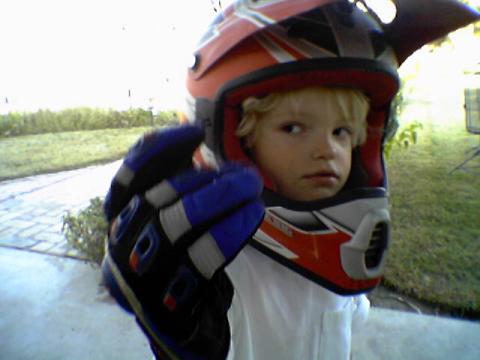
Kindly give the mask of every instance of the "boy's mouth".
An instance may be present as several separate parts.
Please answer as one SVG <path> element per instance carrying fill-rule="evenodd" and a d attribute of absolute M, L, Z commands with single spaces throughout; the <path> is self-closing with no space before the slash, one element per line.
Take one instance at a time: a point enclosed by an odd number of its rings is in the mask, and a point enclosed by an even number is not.
<path fill-rule="evenodd" d="M 337 173 L 333 170 L 322 170 L 324 171 L 320 171 L 310 174 L 308 174 L 304 176 L 305 178 L 318 177 L 333 177 L 337 178 L 339 177 Z"/>
<path fill-rule="evenodd" d="M 336 172 L 332 171 L 321 171 L 316 173 L 310 174 L 304 176 L 305 179 L 314 183 L 315 185 L 320 186 L 332 186 L 336 184 L 339 178 L 338 174 Z"/>

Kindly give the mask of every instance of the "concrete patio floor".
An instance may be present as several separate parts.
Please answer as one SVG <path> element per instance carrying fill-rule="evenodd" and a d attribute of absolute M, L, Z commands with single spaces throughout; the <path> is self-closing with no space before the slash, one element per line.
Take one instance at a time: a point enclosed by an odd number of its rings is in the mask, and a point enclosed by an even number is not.
<path fill-rule="evenodd" d="M 0 248 L 0 358 L 8 360 L 101 359 L 135 360 L 152 358 L 147 342 L 132 318 L 115 305 L 100 284 L 100 270 L 88 263 L 73 259 L 7 248 Z M 369 320 L 362 333 L 353 339 L 354 360 L 407 359 L 476 360 L 480 358 L 480 323 L 383 309 L 373 307 Z"/>

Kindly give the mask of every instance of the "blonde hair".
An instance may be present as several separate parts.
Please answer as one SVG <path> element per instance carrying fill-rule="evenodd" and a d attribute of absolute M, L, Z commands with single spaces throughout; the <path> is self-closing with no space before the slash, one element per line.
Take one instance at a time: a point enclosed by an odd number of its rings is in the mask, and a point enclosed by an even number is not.
<path fill-rule="evenodd" d="M 366 119 L 369 109 L 369 98 L 359 90 L 347 88 L 333 87 L 323 87 L 315 86 L 284 92 L 272 93 L 262 98 L 249 97 L 242 102 L 243 115 L 241 121 L 236 130 L 236 135 L 245 141 L 245 145 L 247 148 L 252 146 L 255 141 L 256 135 L 256 127 L 263 114 L 272 110 L 283 100 L 287 100 L 294 106 L 300 103 L 300 101 L 306 94 L 313 93 L 317 95 L 320 103 L 325 104 L 325 116 L 329 116 L 332 111 L 340 111 L 342 116 L 354 130 L 353 147 L 360 145 L 366 140 L 367 132 L 367 123 Z M 328 104 L 333 104 L 338 106 L 326 106 Z"/>

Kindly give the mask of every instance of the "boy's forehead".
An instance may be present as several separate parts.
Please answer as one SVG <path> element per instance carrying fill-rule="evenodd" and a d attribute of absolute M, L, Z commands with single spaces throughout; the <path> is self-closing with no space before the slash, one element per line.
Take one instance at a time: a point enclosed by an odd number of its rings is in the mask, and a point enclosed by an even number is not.
<path fill-rule="evenodd" d="M 352 101 L 355 92 L 349 91 L 346 92 L 342 91 L 338 92 L 325 90 L 313 91 L 309 90 L 307 91 L 294 91 L 286 93 L 280 93 L 274 101 L 273 106 L 269 106 L 267 111 L 259 111 L 260 119 L 267 126 L 274 126 L 286 121 L 300 121 L 311 124 L 317 124 L 322 123 L 336 126 L 348 124 L 366 119 L 369 110 L 368 101 L 366 97 L 362 94 L 363 101 Z M 357 95 L 362 92 L 358 91 Z"/>
<path fill-rule="evenodd" d="M 334 91 L 330 89 L 320 88 L 313 89 L 311 88 L 307 88 L 279 94 L 276 100 L 276 106 L 272 107 L 271 112 L 283 112 L 288 111 L 300 114 L 304 113 L 308 114 L 318 109 L 325 111 L 336 111 L 345 112 L 345 110 L 350 108 L 355 109 L 351 104 L 356 91 L 358 94 L 362 92 L 356 90 L 344 91 Z"/>
<path fill-rule="evenodd" d="M 266 121 L 279 121 L 288 119 L 293 120 L 320 121 L 324 120 L 327 118 L 338 122 L 343 121 L 350 117 L 350 116 L 343 106 L 336 102 L 329 100 L 311 96 L 313 97 L 291 98 L 282 98 L 269 110 L 264 113 L 264 117 Z"/>

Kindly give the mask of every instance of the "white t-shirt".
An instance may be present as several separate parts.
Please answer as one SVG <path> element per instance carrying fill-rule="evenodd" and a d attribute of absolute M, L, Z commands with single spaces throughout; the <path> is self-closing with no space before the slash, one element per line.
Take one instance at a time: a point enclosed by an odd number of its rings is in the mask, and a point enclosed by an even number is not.
<path fill-rule="evenodd" d="M 318 285 L 276 262 L 252 247 L 247 245 L 226 269 L 235 289 L 231 307 L 228 313 L 231 335 L 230 349 L 227 359 L 232 360 L 279 360 L 350 359 L 352 328 L 365 321 L 369 310 L 369 302 L 365 295 L 355 296 L 340 296 Z"/>

